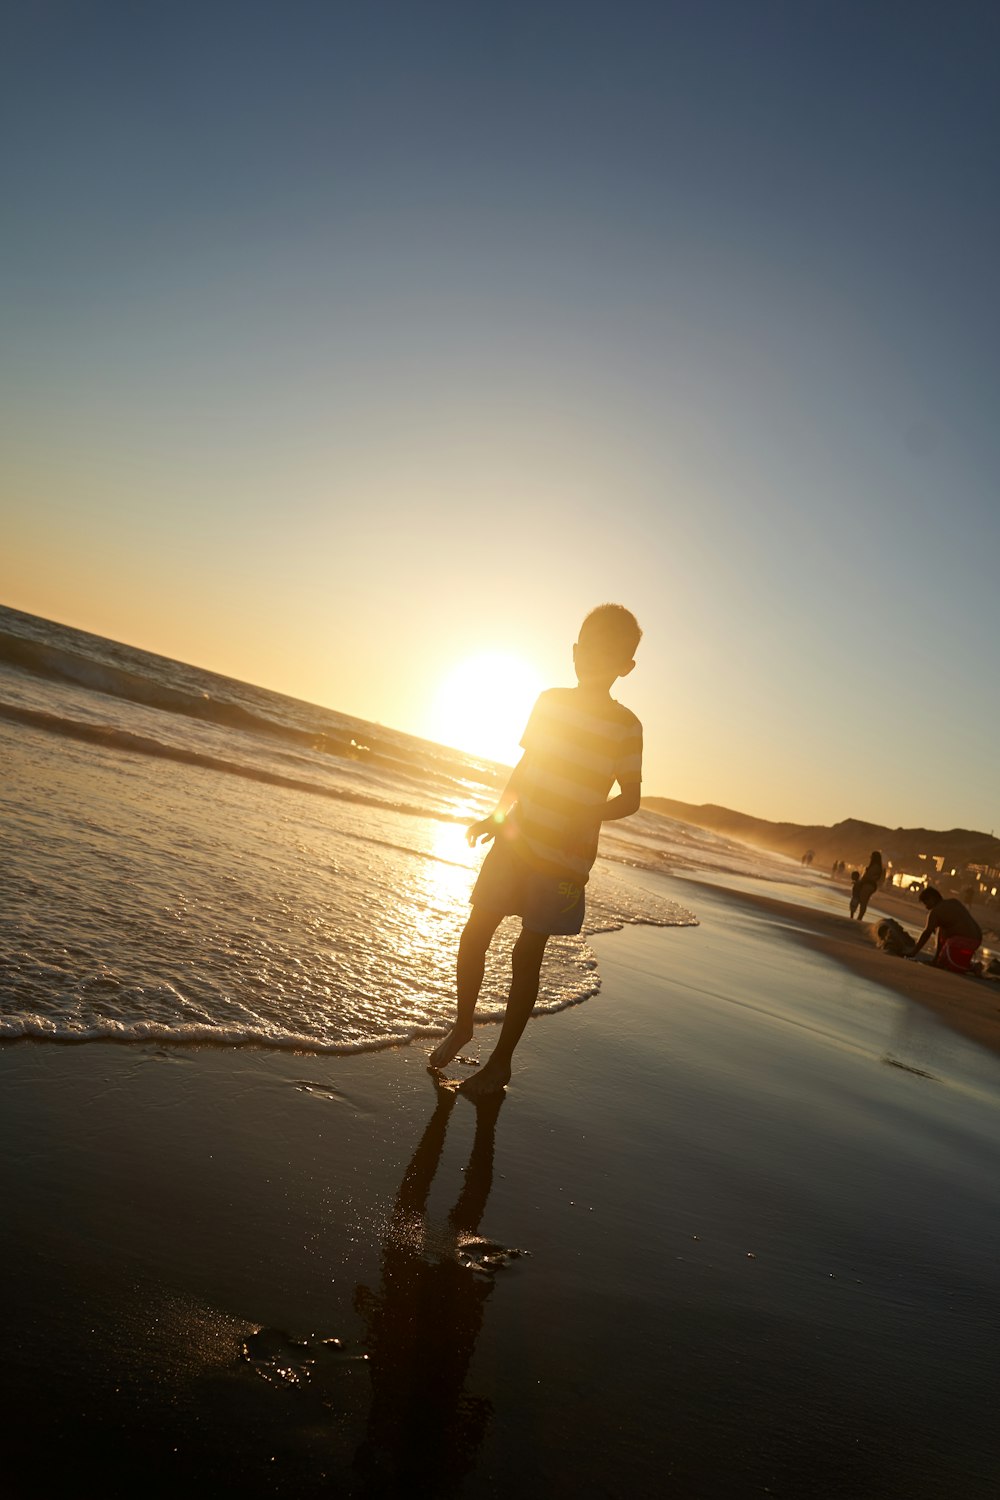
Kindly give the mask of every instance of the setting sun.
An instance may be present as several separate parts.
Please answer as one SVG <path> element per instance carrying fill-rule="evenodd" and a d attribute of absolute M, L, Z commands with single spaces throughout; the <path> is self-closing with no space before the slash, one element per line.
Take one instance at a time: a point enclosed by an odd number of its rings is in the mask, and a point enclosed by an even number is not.
<path fill-rule="evenodd" d="M 426 733 L 437 741 L 511 766 L 519 757 L 519 741 L 534 703 L 544 684 L 537 671 L 522 659 L 503 653 L 482 653 L 455 666 L 443 680 L 431 703 Z"/>

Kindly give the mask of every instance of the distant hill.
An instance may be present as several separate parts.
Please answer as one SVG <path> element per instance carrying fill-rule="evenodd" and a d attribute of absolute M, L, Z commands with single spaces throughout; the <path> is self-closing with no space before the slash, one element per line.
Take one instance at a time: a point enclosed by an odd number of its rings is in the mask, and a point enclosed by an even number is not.
<path fill-rule="evenodd" d="M 800 859 L 807 850 L 814 850 L 816 868 L 829 868 L 839 859 L 861 869 L 875 848 L 900 871 L 916 874 L 927 871 L 928 859 L 920 860 L 919 855 L 943 857 L 945 870 L 962 870 L 971 864 L 1000 869 L 1000 839 L 981 832 L 962 830 L 894 829 L 850 818 L 831 826 L 768 821 L 712 804 L 695 805 L 660 797 L 649 797 L 642 800 L 644 809 Z"/>

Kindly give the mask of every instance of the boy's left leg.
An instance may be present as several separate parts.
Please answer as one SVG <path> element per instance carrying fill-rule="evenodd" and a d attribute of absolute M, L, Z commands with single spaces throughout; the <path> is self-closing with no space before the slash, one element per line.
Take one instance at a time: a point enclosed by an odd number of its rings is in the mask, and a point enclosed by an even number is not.
<path fill-rule="evenodd" d="M 530 932 L 522 929 L 512 954 L 512 983 L 499 1039 L 490 1057 L 482 1067 L 461 1085 L 460 1091 L 471 1097 L 479 1097 L 501 1090 L 510 1081 L 512 1056 L 524 1030 L 537 998 L 541 964 L 549 934 Z"/>

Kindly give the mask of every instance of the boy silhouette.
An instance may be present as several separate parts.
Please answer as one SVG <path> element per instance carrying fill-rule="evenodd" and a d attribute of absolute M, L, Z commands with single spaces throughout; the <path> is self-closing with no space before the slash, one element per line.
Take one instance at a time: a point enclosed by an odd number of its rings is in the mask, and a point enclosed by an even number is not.
<path fill-rule="evenodd" d="M 510 1080 L 512 1056 L 537 998 L 541 964 L 548 936 L 579 934 L 585 911 L 584 888 L 597 855 L 601 823 L 632 815 L 640 806 L 642 728 L 637 717 L 609 696 L 613 683 L 631 672 L 641 632 L 635 617 L 621 605 L 604 604 L 587 614 L 572 652 L 578 687 L 547 690 L 537 700 L 521 742 L 523 753 L 491 815 L 468 828 L 468 843 L 493 841 L 471 896 L 472 912 L 458 945 L 456 1022 L 429 1057 L 431 1068 L 443 1069 L 472 1037 L 475 1008 L 484 973 L 486 952 L 504 916 L 519 915 L 522 925 L 512 955 L 512 979 L 501 1033 L 489 1059 L 461 1085 L 461 1091 L 475 1099 L 503 1089 Z M 608 798 L 615 782 L 620 793 Z"/>

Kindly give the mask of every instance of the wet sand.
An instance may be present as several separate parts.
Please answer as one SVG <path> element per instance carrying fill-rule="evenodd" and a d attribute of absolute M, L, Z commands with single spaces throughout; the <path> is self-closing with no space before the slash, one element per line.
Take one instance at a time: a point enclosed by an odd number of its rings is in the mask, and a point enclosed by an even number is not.
<path fill-rule="evenodd" d="M 19 1044 L 0 1049 L 3 1214 L 0 1235 L 10 1282 L 1 1377 L 8 1429 L 18 1437 L 6 1461 L 4 1495 L 176 1495 L 191 1485 L 218 1495 L 462 1495 L 891 1497 L 994 1497 L 1000 1465 L 992 1391 L 1000 1297 L 1000 1065 L 993 1053 L 942 1025 L 920 996 L 896 994 L 857 965 L 912 969 L 795 907 L 679 884 L 703 921 L 698 929 L 633 929 L 597 940 L 604 987 L 596 1000 L 529 1025 L 506 1100 L 490 1111 L 435 1089 L 414 1047 L 346 1059 L 214 1049 Z"/>
<path fill-rule="evenodd" d="M 886 896 L 870 905 L 864 922 L 850 921 L 846 914 L 825 913 L 803 905 L 727 888 L 725 894 L 733 901 L 749 903 L 770 920 L 795 934 L 801 942 L 824 954 L 866 980 L 885 987 L 931 1010 L 943 1023 L 993 1051 L 1000 1052 L 1000 980 L 942 973 L 923 961 L 908 961 L 881 951 L 875 942 L 874 929 L 882 913 L 895 917 L 916 937 L 924 925 L 915 915 L 912 901 Z M 936 943 L 933 939 L 925 948 L 923 957 L 934 954 Z"/>

